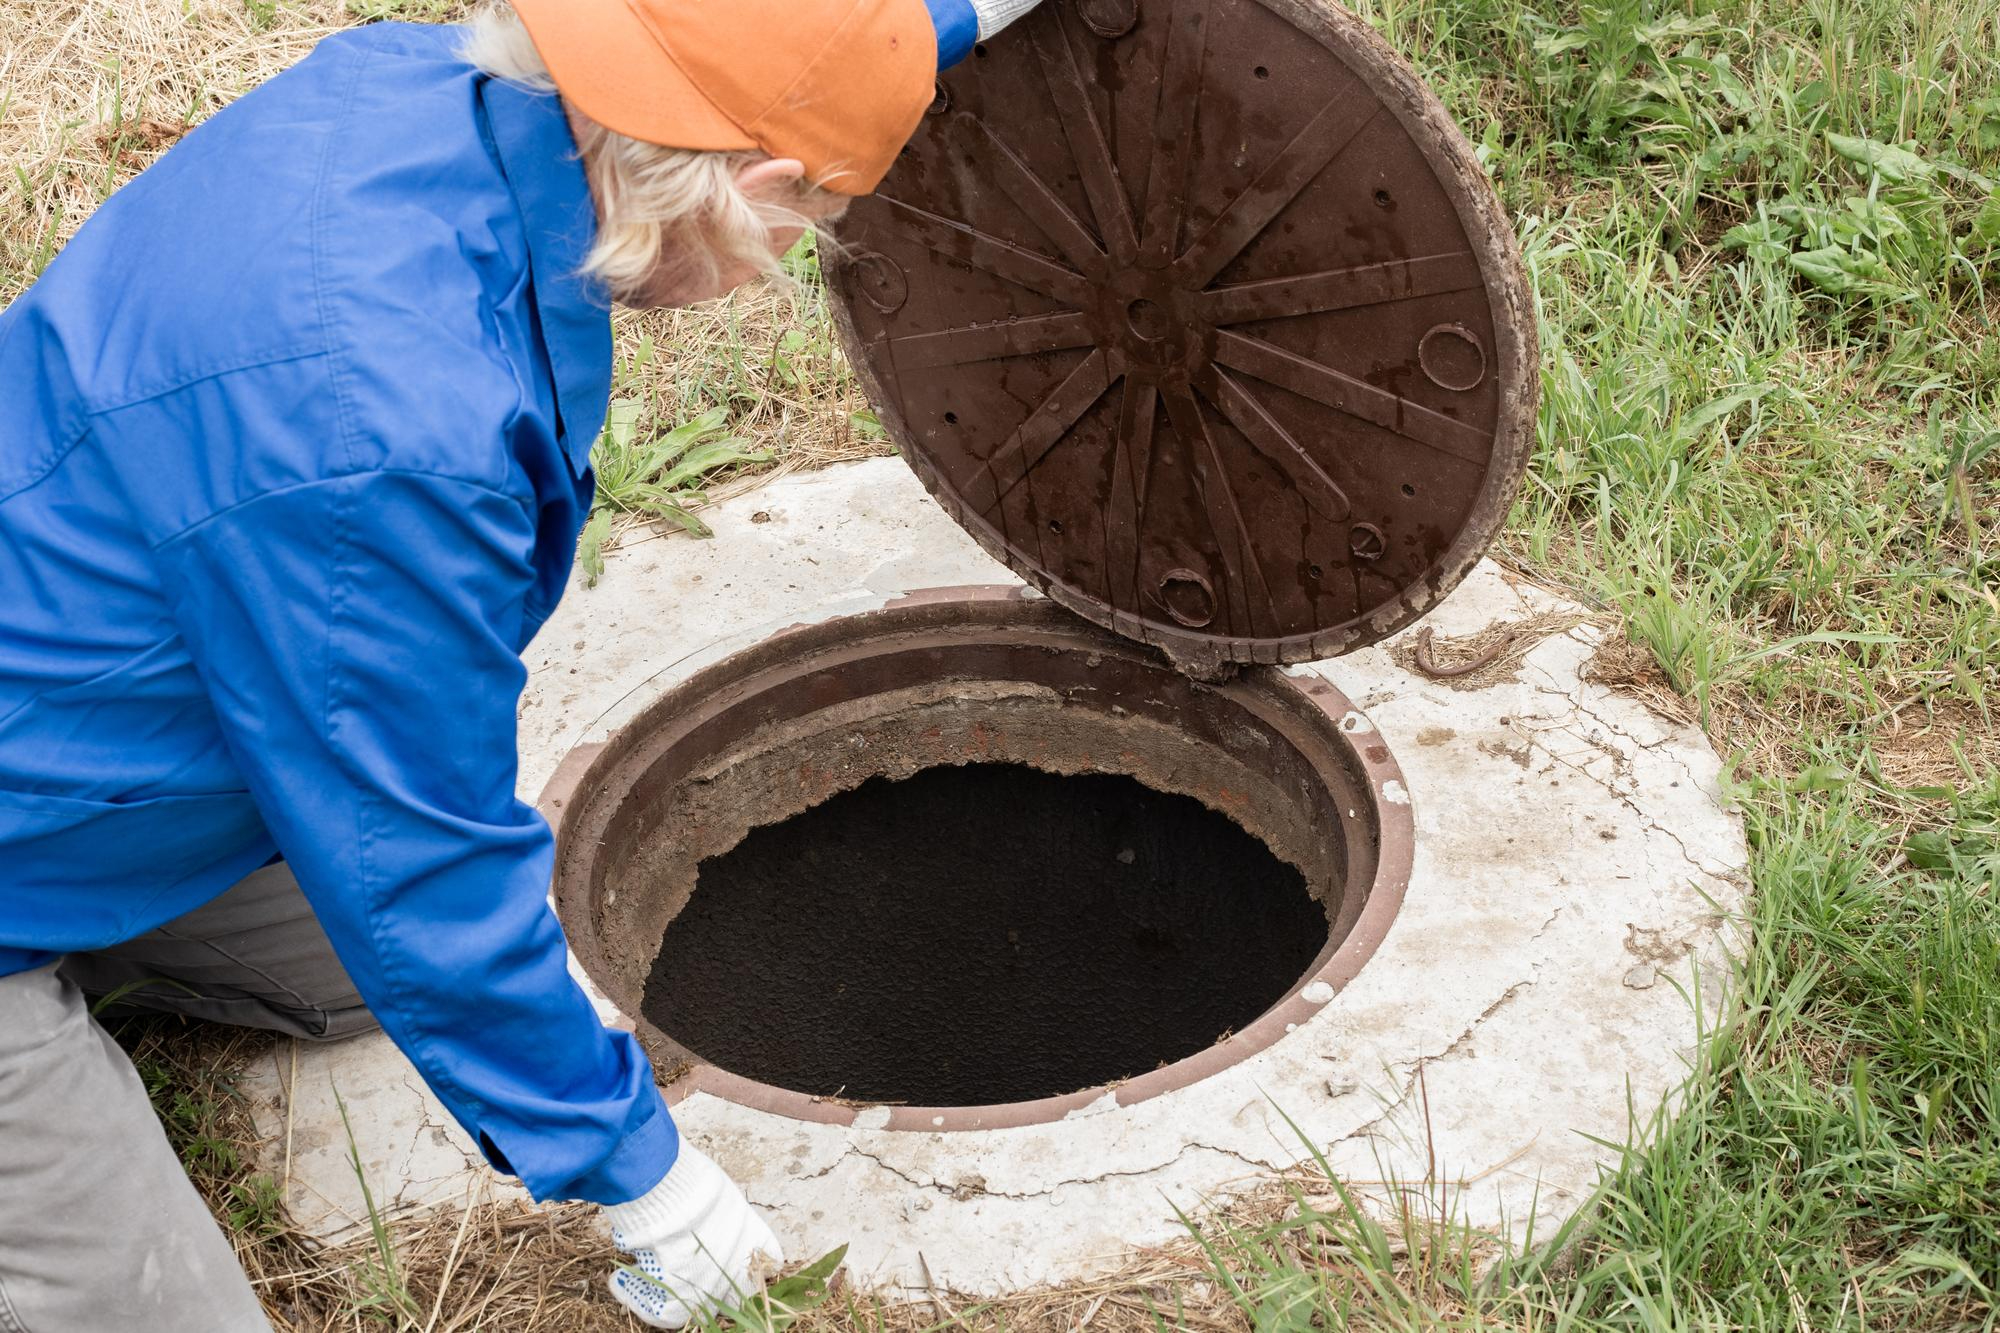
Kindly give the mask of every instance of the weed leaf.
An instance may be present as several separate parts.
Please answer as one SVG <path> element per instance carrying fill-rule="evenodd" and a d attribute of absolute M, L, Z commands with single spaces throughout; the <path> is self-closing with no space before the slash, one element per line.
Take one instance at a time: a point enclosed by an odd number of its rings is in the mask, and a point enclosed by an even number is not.
<path fill-rule="evenodd" d="M 1848 136 L 1829 132 L 1827 138 L 1830 146 L 1843 158 L 1868 167 L 1888 181 L 1901 182 L 1928 179 L 1935 174 L 1936 168 L 1917 154 L 1902 148 L 1863 137 Z"/>
<path fill-rule="evenodd" d="M 586 587 L 594 587 L 604 571 L 603 547 L 611 533 L 613 516 L 611 509 L 600 508 L 594 513 L 581 534 L 578 556 L 584 571 Z"/>

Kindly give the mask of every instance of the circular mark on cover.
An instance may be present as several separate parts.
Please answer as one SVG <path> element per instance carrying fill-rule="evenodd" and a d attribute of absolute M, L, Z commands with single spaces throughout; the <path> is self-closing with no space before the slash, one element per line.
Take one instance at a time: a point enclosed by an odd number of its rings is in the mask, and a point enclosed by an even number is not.
<path fill-rule="evenodd" d="M 1183 568 L 1171 570 L 1163 576 L 1158 586 L 1158 598 L 1169 614 L 1177 623 L 1190 628 L 1199 628 L 1211 622 L 1214 614 L 1214 598 L 1212 586 L 1207 579 L 1194 571 Z"/>
<path fill-rule="evenodd" d="M 1440 324 L 1429 330 L 1420 341 L 1419 360 L 1422 370 L 1432 382 L 1447 390 L 1463 392 L 1477 387 L 1485 377 L 1487 364 L 1485 348 L 1472 331 L 1459 324 Z"/>
<path fill-rule="evenodd" d="M 1130 31 L 1136 24 L 1138 16 L 1136 0 L 1079 0 L 1078 11 L 1084 23 L 1094 34 L 1107 39 L 1117 38 Z"/>
<path fill-rule="evenodd" d="M 1132 301 L 1127 308 L 1128 324 L 1134 335 L 1147 342 L 1158 342 L 1163 340 L 1173 331 L 1174 319 L 1170 312 L 1164 307 L 1149 299 L 1142 298 Z"/>
<path fill-rule="evenodd" d="M 874 251 L 856 255 L 854 262 L 855 278 L 864 299 L 880 313 L 891 314 L 901 309 L 908 299 L 907 279 L 900 266 L 886 256 Z"/>

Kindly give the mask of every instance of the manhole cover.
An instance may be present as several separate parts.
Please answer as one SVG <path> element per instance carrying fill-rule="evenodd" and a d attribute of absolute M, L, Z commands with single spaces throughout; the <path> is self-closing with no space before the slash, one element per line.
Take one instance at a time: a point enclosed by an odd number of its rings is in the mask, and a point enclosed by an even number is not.
<path fill-rule="evenodd" d="M 968 1106 L 1036 1100 L 1130 1078 L 1193 1055 L 1255 1020 L 1300 982 L 1328 941 L 1329 919 L 1300 874 L 1232 820 L 1189 797 L 1156 792 L 1129 777 L 1107 774 L 1058 775 L 1007 763 L 930 768 L 900 781 L 873 779 L 791 819 L 756 829 L 735 848 L 702 864 L 691 900 L 669 925 L 645 991 L 644 1016 L 697 1056 L 727 1070 L 796 1092 L 898 1104 Z"/>
<path fill-rule="evenodd" d="M 1467 145 L 1411 71 L 1355 18 L 1302 0 L 1055 0 L 944 78 L 930 114 L 876 197 L 856 202 L 839 229 L 848 251 L 830 262 L 847 347 L 888 427 L 928 488 L 986 547 L 1070 609 L 1204 671 L 1228 662 L 1310 661 L 1376 641 L 1423 613 L 1468 571 L 1506 516 L 1532 441 L 1535 355 L 1530 309 L 1510 229 Z"/>

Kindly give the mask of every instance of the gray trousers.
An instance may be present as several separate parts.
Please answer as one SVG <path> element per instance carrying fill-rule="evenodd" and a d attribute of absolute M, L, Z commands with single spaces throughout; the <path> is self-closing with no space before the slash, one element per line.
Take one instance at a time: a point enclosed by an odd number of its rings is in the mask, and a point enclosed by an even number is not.
<path fill-rule="evenodd" d="M 92 1016 L 89 997 L 115 997 L 105 1013 L 160 1010 L 320 1040 L 352 1035 L 375 1025 L 285 865 L 261 869 L 203 908 L 113 949 L 0 978 L 0 1333 L 269 1333 L 270 1326 L 223 1233 L 186 1177 L 130 1061 Z"/>

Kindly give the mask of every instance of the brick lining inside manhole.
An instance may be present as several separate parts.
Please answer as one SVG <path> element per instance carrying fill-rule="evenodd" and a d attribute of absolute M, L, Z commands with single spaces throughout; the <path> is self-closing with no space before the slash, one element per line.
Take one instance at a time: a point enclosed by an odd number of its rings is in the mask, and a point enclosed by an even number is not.
<path fill-rule="evenodd" d="M 1222 687 L 1189 680 L 1152 653 L 1017 591 L 959 589 L 780 633 L 690 676 L 557 775 L 543 801 L 560 835 L 555 901 L 582 966 L 636 1028 L 674 1096 L 694 1088 L 804 1119 L 841 1119 L 860 1103 L 894 1103 L 890 1125 L 948 1129 L 1055 1118 L 1112 1084 L 1125 1104 L 1203 1077 L 1273 1042 L 1333 995 L 1379 943 L 1400 901 L 1409 837 L 1404 808 L 1377 799 L 1402 790 L 1394 760 L 1330 686 L 1259 668 Z M 1109 821 L 1075 818 L 1090 801 L 1117 807 Z M 1110 894 L 1090 912 L 1074 910 L 1084 891 Z M 1105 829 L 1135 829 L 1114 848 Z"/>
<path fill-rule="evenodd" d="M 1301 980 L 1327 942 L 1329 921 L 1300 874 L 1230 819 L 1190 797 L 1156 792 L 1126 775 L 1056 775 L 1015 763 L 932 767 L 904 780 L 873 779 L 789 820 L 755 829 L 733 849 L 702 864 L 690 902 L 671 922 L 644 994 L 645 1017 L 693 1053 L 739 1075 L 800 1092 L 892 1103 L 960 1106 L 1033 1100 L 1127 1079 L 1192 1055 L 1257 1019 Z"/>

